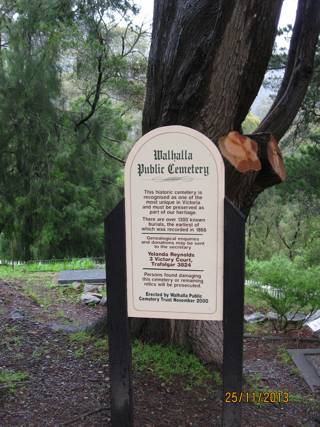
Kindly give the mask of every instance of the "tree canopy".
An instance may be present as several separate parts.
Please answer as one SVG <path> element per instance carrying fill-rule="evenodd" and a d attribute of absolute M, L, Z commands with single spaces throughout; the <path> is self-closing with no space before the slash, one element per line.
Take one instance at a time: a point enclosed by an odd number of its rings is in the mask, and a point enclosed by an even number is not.
<path fill-rule="evenodd" d="M 122 195 L 122 158 L 129 149 L 128 134 L 134 130 L 135 116 L 143 101 L 145 57 L 144 29 L 133 25 L 130 17 L 137 9 L 126 1 L 88 1 L 40 2 L 32 1 L 3 1 L 0 8 L 0 141 L 0 258 L 21 259 L 103 255 L 102 225 L 104 216 Z"/>

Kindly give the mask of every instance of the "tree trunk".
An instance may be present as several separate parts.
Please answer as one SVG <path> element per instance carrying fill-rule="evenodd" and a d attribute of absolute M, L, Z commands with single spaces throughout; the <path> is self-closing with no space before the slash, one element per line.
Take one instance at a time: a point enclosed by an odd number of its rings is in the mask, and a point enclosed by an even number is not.
<path fill-rule="evenodd" d="M 247 215 L 256 197 L 266 188 L 282 181 L 285 176 L 281 154 L 277 143 L 269 131 L 270 121 L 265 122 L 260 132 L 244 140 L 242 158 L 235 153 L 241 145 L 233 146 L 226 140 L 230 131 L 241 131 L 241 126 L 262 83 L 272 51 L 282 4 L 282 0 L 252 0 L 245 2 L 229 0 L 155 0 L 153 29 L 147 80 L 147 90 L 143 118 L 143 134 L 159 126 L 180 124 L 199 130 L 217 144 L 220 137 L 226 135 L 224 142 L 220 140 L 220 149 L 225 158 L 226 174 L 226 196 Z M 300 0 L 298 15 L 291 46 L 285 83 L 287 100 L 294 98 L 295 103 L 285 105 L 288 111 L 286 123 L 275 133 L 279 141 L 297 113 L 310 80 L 315 46 L 319 31 L 319 3 L 311 0 Z M 169 320 L 155 320 L 135 319 L 133 323 L 133 333 L 148 340 L 172 342 L 183 345 L 192 350 L 207 362 L 222 363 L 222 322 Z M 303 84 L 296 84 L 289 77 L 298 72 L 294 65 L 296 61 L 303 64 L 306 58 L 307 68 L 303 67 Z M 306 40 L 310 41 L 306 53 Z M 239 137 L 239 132 L 232 135 Z"/>
<path fill-rule="evenodd" d="M 241 126 L 261 86 L 272 51 L 283 0 L 250 0 L 243 2 L 232 0 L 155 0 L 153 28 L 147 78 L 147 87 L 143 118 L 143 134 L 157 127 L 169 125 L 182 125 L 191 127 L 205 134 L 219 147 L 225 160 L 226 196 L 247 216 L 254 201 L 263 190 L 284 180 L 285 174 L 278 142 L 287 130 L 299 109 L 311 78 L 317 38 L 319 34 L 320 18 L 320 2 L 311 0 L 300 0 L 289 52 L 287 68 L 279 94 L 269 112 L 255 133 L 246 137 L 241 135 Z M 223 327 L 221 322 L 149 319 L 132 319 L 132 334 L 146 340 L 176 343 L 182 345 L 196 353 L 202 360 L 220 365 L 222 360 Z"/>

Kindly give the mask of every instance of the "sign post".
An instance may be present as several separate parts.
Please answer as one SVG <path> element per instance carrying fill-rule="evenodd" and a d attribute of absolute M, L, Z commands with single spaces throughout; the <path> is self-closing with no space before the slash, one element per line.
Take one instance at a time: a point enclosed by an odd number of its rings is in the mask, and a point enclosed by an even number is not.
<path fill-rule="evenodd" d="M 131 374 L 131 351 L 129 317 L 202 320 L 223 320 L 224 330 L 223 386 L 224 396 L 226 392 L 241 392 L 242 386 L 243 287 L 244 279 L 244 216 L 224 196 L 224 163 L 218 150 L 210 140 L 198 132 L 182 126 L 169 126 L 154 130 L 143 136 L 132 149 L 127 160 L 125 170 L 125 198 L 105 220 L 105 239 L 108 300 L 107 304 L 110 365 L 111 397 L 111 416 L 112 426 L 133 426 L 133 412 Z M 223 403 L 223 423 L 225 427 L 240 426 L 241 405 Z"/>
<path fill-rule="evenodd" d="M 127 310 L 126 267 L 125 238 L 125 222 L 124 201 L 122 200 L 105 220 L 105 241 L 107 282 L 107 317 L 109 345 L 109 358 L 111 393 L 111 418 L 112 426 L 133 427 L 133 409 L 131 367 L 131 345 L 129 321 Z"/>
<path fill-rule="evenodd" d="M 223 350 L 223 427 L 241 427 L 241 405 L 238 400 L 234 403 L 228 403 L 226 397 L 234 392 L 237 399 L 240 399 L 242 389 L 243 327 L 244 303 L 244 281 L 245 259 L 245 219 L 243 214 L 227 199 L 225 199 L 225 206 L 224 247 L 224 302 L 223 329 L 224 333 Z"/>

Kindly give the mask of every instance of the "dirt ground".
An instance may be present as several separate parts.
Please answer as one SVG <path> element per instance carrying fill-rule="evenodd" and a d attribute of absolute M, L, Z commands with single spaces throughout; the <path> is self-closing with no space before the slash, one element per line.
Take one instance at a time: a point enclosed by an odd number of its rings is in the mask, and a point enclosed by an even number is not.
<path fill-rule="evenodd" d="M 16 383 L 15 388 L 0 384 L 0 427 L 37 426 L 68 426 L 85 427 L 110 425 L 109 373 L 107 349 L 90 341 L 85 345 L 70 340 L 70 331 L 82 325 L 88 324 L 101 316 L 105 307 L 92 308 L 62 297 L 62 292 L 42 286 L 40 275 L 38 282 L 33 277 L 33 289 L 25 279 L 0 280 L 0 371 L 17 371 L 26 373 L 27 377 Z M 278 339 L 245 337 L 244 358 L 245 389 L 251 392 L 256 389 L 289 392 L 289 403 L 266 404 L 242 403 L 242 418 L 244 426 L 261 427 L 305 426 L 310 427 L 320 426 L 320 397 L 312 394 L 292 363 L 286 356 L 285 348 L 320 347 L 306 332 L 298 340 L 295 332 Z M 179 377 L 166 385 L 150 372 L 135 372 L 133 379 L 135 410 L 135 426 L 152 427 L 172 426 L 191 426 L 204 427 L 221 425 L 221 389 L 214 382 L 187 390 L 184 378 Z M 39 288 L 35 293 L 34 286 Z"/>

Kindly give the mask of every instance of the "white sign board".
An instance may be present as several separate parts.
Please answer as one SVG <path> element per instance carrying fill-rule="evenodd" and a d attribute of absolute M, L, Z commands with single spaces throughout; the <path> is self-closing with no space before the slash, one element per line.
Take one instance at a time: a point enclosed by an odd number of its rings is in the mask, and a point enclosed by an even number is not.
<path fill-rule="evenodd" d="M 209 139 L 197 131 L 181 126 L 169 126 L 156 129 L 143 136 L 134 146 L 127 159 L 125 170 L 125 195 L 128 316 L 133 317 L 184 319 L 222 320 L 223 292 L 223 228 L 224 206 L 224 165 L 219 151 Z"/>

